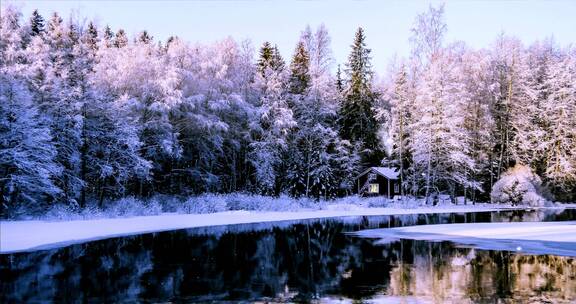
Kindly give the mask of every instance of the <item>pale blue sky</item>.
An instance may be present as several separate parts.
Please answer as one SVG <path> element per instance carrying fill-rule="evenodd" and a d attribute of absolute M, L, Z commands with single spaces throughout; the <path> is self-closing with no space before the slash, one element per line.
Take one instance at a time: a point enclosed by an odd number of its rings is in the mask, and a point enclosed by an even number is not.
<path fill-rule="evenodd" d="M 394 55 L 404 56 L 409 53 L 409 30 L 417 14 L 426 10 L 429 4 L 445 3 L 445 15 L 448 26 L 447 42 L 461 40 L 476 48 L 488 47 L 501 31 L 517 36 L 526 43 L 552 36 L 561 46 L 576 42 L 576 0 L 538 1 L 497 1 L 493 0 L 473 1 L 262 1 L 150 1 L 62 1 L 38 0 L 34 1 L 18 1 L 26 19 L 36 7 L 46 19 L 55 10 L 66 18 L 70 13 L 95 20 L 100 25 L 109 24 L 114 31 L 121 27 L 133 35 L 146 28 L 156 39 L 165 39 L 171 35 L 177 35 L 190 42 L 210 42 L 231 36 L 237 39 L 250 38 L 257 49 L 263 41 L 268 40 L 278 45 L 285 59 L 289 60 L 300 32 L 309 23 L 313 28 L 322 23 L 326 24 L 332 39 L 332 49 L 337 63 L 345 62 L 356 27 L 361 26 L 366 30 L 368 46 L 372 49 L 373 64 L 376 71 L 382 73 Z"/>

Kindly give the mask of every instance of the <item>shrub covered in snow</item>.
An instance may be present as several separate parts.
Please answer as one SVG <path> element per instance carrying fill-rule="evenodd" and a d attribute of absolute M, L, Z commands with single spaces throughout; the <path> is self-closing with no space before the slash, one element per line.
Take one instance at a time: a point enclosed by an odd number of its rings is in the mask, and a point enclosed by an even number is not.
<path fill-rule="evenodd" d="M 284 195 L 273 197 L 243 193 L 221 194 L 212 194 L 211 193 L 193 196 L 155 195 L 149 199 L 132 197 L 127 197 L 111 201 L 105 201 L 102 207 L 95 201 L 89 201 L 83 209 L 76 205 L 58 204 L 53 205 L 47 212 L 35 216 L 19 217 L 19 219 L 66 220 L 75 220 L 158 215 L 162 213 L 193 214 L 202 214 L 241 210 L 250 211 L 262 211 L 291 212 L 309 210 L 329 210 L 333 211 L 356 210 L 363 208 L 381 208 L 412 209 L 427 205 L 425 200 L 409 197 L 402 199 L 388 199 L 384 197 L 372 197 L 366 198 L 355 196 L 351 196 L 330 200 L 316 200 L 309 198 L 295 198 Z M 495 186 L 492 194 L 494 202 L 517 204 L 521 203 L 533 206 L 538 206 L 547 202 L 542 197 L 539 191 L 541 182 L 539 178 L 530 172 L 528 168 L 518 167 L 507 172 Z"/>
<path fill-rule="evenodd" d="M 227 210 L 226 202 L 225 198 L 221 195 L 209 194 L 198 196 L 188 198 L 184 203 L 184 208 L 186 209 L 186 213 L 202 214 L 209 213 L 213 213 L 225 211 Z"/>
<path fill-rule="evenodd" d="M 293 198 L 283 195 L 279 197 L 273 197 L 238 193 L 226 195 L 227 207 L 230 210 L 268 211 L 295 211 L 303 209 L 318 209 L 322 204 L 307 198 Z"/>
<path fill-rule="evenodd" d="M 66 220 L 81 219 L 78 209 L 73 206 L 64 204 L 55 204 L 49 208 L 44 216 L 45 219 L 52 220 Z"/>
<path fill-rule="evenodd" d="M 135 216 L 146 215 L 144 211 L 144 205 L 143 201 L 131 196 L 123 198 L 117 200 L 106 203 L 107 207 L 104 212 L 111 217 L 118 217 Z"/>
<path fill-rule="evenodd" d="M 498 203 L 510 203 L 513 205 L 525 204 L 531 206 L 542 206 L 547 202 L 542 196 L 542 182 L 539 176 L 533 173 L 529 167 L 522 165 L 516 165 L 503 174 L 501 178 L 494 185 L 491 194 L 492 201 Z"/>

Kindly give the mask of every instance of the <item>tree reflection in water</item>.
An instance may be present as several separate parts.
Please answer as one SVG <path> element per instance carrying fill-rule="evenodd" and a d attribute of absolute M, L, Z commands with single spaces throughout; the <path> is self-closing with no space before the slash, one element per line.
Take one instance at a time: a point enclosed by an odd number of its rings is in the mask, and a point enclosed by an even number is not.
<path fill-rule="evenodd" d="M 516 212 L 362 217 L 215 227 L 173 231 L 104 240 L 49 250 L 0 256 L 0 303 L 46 301 L 69 302 L 93 301 L 97 302 L 250 300 L 306 301 L 312 299 L 337 298 L 364 299 L 389 297 L 408 297 L 440 303 L 447 302 L 504 302 L 571 302 L 576 300 L 576 260 L 572 257 L 521 255 L 503 251 L 489 251 L 455 247 L 452 243 L 403 240 L 382 244 L 369 239 L 358 238 L 342 233 L 371 228 L 395 227 L 420 224 L 532 220 L 572 220 L 576 217 L 574 209 L 553 214 L 541 212 Z"/>

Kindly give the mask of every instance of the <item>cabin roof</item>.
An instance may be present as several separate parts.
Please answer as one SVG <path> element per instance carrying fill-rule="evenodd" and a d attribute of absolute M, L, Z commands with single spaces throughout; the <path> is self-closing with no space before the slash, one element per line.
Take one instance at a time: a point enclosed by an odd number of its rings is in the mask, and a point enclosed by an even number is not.
<path fill-rule="evenodd" d="M 389 167 L 370 167 L 359 175 L 356 177 L 359 178 L 364 175 L 371 171 L 386 178 L 395 180 L 399 178 L 399 173 L 398 169 Z"/>

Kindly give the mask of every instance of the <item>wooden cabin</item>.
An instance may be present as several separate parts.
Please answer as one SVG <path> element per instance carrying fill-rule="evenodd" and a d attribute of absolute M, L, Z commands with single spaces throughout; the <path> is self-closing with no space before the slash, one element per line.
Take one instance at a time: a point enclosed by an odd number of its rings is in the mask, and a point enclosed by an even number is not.
<path fill-rule="evenodd" d="M 360 196 L 387 196 L 388 198 L 392 198 L 396 195 L 400 195 L 400 188 L 401 182 L 399 176 L 399 170 L 392 167 L 370 167 L 362 173 L 356 178 L 357 192 Z"/>

